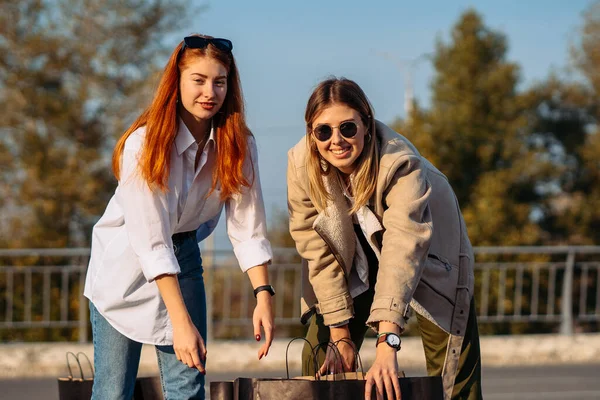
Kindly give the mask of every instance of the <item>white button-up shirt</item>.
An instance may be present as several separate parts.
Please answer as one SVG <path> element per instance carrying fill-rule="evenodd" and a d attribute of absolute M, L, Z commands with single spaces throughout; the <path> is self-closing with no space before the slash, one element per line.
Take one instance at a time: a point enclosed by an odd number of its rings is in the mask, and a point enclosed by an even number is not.
<path fill-rule="evenodd" d="M 93 302 L 98 311 L 122 334 L 138 342 L 160 345 L 172 344 L 172 325 L 154 279 L 163 274 L 177 274 L 181 271 L 173 249 L 172 234 L 198 229 L 198 242 L 207 237 L 215 228 L 223 206 L 219 186 L 207 197 L 212 184 L 212 175 L 216 165 L 216 148 L 213 129 L 203 150 L 197 168 L 194 164 L 199 145 L 180 118 L 178 131 L 171 153 L 168 191 L 151 190 L 139 173 L 137 160 L 144 141 L 145 127 L 136 130 L 126 141 L 122 157 L 121 174 L 118 186 L 103 215 L 93 229 L 90 261 L 86 278 L 84 295 Z M 246 177 L 252 184 L 250 188 L 243 186 L 241 194 L 234 195 L 225 202 L 227 230 L 233 249 L 242 271 L 269 262 L 272 258 L 271 246 L 266 237 L 266 220 L 258 169 L 256 142 L 251 136 L 249 142 L 250 155 L 244 167 Z"/>

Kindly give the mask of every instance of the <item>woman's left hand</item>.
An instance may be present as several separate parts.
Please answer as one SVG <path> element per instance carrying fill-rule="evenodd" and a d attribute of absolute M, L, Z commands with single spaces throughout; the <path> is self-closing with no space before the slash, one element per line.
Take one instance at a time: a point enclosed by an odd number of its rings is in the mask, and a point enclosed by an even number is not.
<path fill-rule="evenodd" d="M 374 385 L 377 395 L 377 400 L 384 400 L 384 391 L 389 399 L 401 400 L 401 395 L 398 374 L 397 351 L 393 348 L 382 342 L 376 349 L 376 358 L 374 363 L 371 367 L 366 376 L 365 395 L 365 400 L 371 400 L 371 393 Z"/>
<path fill-rule="evenodd" d="M 257 294 L 257 304 L 254 310 L 253 317 L 254 334 L 257 341 L 260 341 L 261 337 L 261 325 L 265 335 L 265 342 L 258 352 L 258 360 L 267 355 L 273 340 L 274 324 L 274 320 L 272 308 L 272 301 L 271 294 L 265 291 L 263 291 Z"/>

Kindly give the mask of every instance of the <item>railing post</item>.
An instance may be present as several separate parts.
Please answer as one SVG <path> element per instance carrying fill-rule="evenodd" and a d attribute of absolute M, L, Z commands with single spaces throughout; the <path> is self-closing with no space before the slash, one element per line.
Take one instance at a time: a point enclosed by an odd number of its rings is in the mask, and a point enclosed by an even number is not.
<path fill-rule="evenodd" d="M 573 280 L 575 260 L 575 250 L 569 250 L 566 261 L 565 272 L 562 289 L 561 314 L 561 319 L 560 334 L 569 336 L 573 335 L 573 317 L 572 312 Z"/>
<path fill-rule="evenodd" d="M 83 289 L 85 285 L 85 279 L 87 268 L 87 264 L 81 264 L 80 267 L 79 291 L 78 330 L 78 339 L 79 343 L 87 343 L 88 329 L 87 298 L 83 294 Z"/>

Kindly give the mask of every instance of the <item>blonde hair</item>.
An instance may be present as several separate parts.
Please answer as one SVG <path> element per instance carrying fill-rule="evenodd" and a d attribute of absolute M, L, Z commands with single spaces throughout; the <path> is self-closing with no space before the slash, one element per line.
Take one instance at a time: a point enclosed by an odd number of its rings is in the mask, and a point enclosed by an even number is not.
<path fill-rule="evenodd" d="M 315 207 L 319 210 L 324 210 L 332 197 L 325 187 L 322 177 L 331 174 L 336 174 L 341 181 L 340 171 L 322 158 L 317 148 L 315 139 L 312 133 L 314 120 L 327 108 L 335 104 L 346 105 L 359 113 L 362 124 L 367 128 L 364 148 L 355 162 L 357 166 L 351 176 L 354 199 L 354 205 L 350 211 L 350 215 L 368 203 L 375 191 L 379 164 L 379 147 L 377 141 L 373 109 L 367 97 L 360 87 L 354 81 L 344 78 L 331 78 L 322 82 L 315 88 L 308 101 L 305 114 L 306 130 L 306 142 L 308 147 L 306 164 L 309 180 L 309 191 Z"/>

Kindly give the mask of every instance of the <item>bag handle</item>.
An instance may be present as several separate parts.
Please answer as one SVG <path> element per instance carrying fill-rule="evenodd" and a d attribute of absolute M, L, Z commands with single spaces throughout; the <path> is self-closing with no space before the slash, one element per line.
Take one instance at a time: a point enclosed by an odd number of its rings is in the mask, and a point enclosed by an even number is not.
<path fill-rule="evenodd" d="M 316 376 L 319 376 L 318 372 L 319 370 L 318 360 L 318 356 L 317 354 L 319 350 L 323 345 L 327 345 L 327 347 L 333 349 L 333 352 L 336 364 L 338 360 L 341 361 L 341 356 L 335 344 L 330 341 L 326 341 L 318 344 L 313 348 L 313 354 L 312 352 L 314 367 L 317 372 Z M 335 380 L 335 370 L 333 376 L 334 380 Z M 342 371 L 343 369 L 343 362 L 341 362 L 342 366 Z"/>
<path fill-rule="evenodd" d="M 302 340 L 306 342 L 310 348 L 311 350 L 311 354 L 313 354 L 314 350 L 314 349 L 311 344 L 306 338 L 302 337 L 295 337 L 289 341 L 287 346 L 286 349 L 286 371 L 287 379 L 290 379 L 289 370 L 288 353 L 291 343 L 297 340 Z M 314 362 L 314 357 L 313 359 L 313 364 Z"/>
<path fill-rule="evenodd" d="M 70 355 L 74 358 L 76 362 L 80 372 L 81 380 L 84 380 L 84 376 L 80 361 L 75 353 L 74 353 L 70 351 L 66 352 L 66 364 L 69 371 L 69 377 L 68 375 L 69 380 L 74 380 L 74 379 L 70 363 L 69 356 Z"/>
<path fill-rule="evenodd" d="M 93 366 L 89 358 L 86 354 L 82 352 L 78 352 L 76 356 L 78 361 L 80 365 L 80 369 L 81 369 L 81 364 L 80 364 L 81 360 L 78 358 L 81 356 L 83 356 L 87 362 L 90 369 L 92 376 L 92 380 L 95 376 L 95 374 Z M 84 378 L 83 377 L 83 372 L 82 374 L 82 379 L 86 379 Z"/>
<path fill-rule="evenodd" d="M 289 368 L 289 348 L 292 343 L 297 340 L 302 340 L 308 345 L 311 350 L 311 355 L 315 372 L 319 370 L 317 355 L 318 350 L 325 345 L 333 349 L 334 353 L 335 360 L 341 359 L 341 356 L 335 344 L 329 341 L 319 343 L 314 348 L 312 345 L 306 338 L 302 337 L 295 337 L 290 340 L 286 348 L 286 373 L 287 379 L 290 379 Z M 361 370 L 362 368 L 362 360 L 361 362 Z M 335 373 L 334 378 L 335 380 Z M 342 366 L 343 369 L 343 363 Z"/>
<path fill-rule="evenodd" d="M 338 342 L 343 342 L 350 345 L 352 348 L 354 352 L 355 360 L 355 367 L 358 378 L 358 368 L 360 367 L 361 372 L 363 376 L 365 375 L 362 360 L 354 342 L 348 338 L 342 338 L 333 343 L 337 346 Z M 342 370 L 344 367 L 344 365 L 342 361 Z M 341 371 L 344 372 L 346 371 Z"/>

